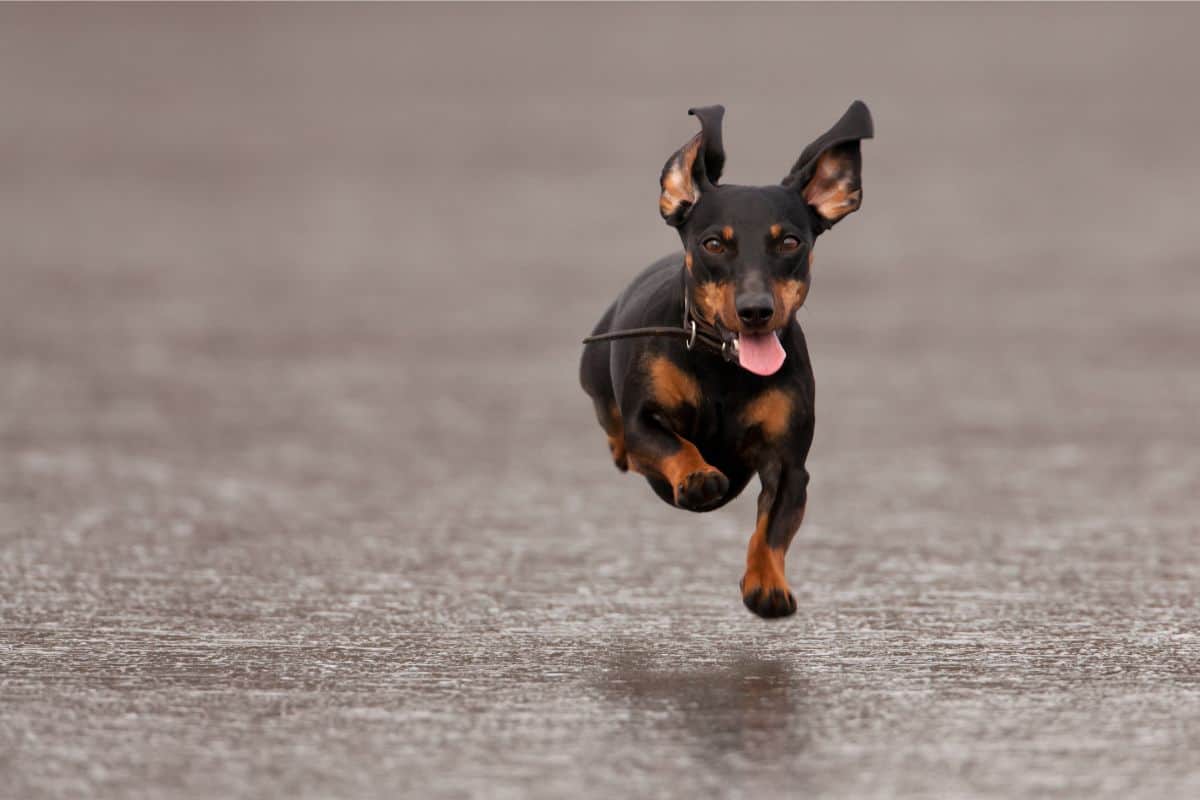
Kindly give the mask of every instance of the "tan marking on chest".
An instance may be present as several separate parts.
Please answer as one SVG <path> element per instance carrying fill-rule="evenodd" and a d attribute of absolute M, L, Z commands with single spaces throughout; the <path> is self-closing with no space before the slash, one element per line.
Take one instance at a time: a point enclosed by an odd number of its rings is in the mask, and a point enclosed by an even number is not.
<path fill-rule="evenodd" d="M 694 407 L 699 405 L 700 393 L 698 384 L 695 378 L 682 370 L 665 356 L 652 356 L 646 366 L 653 398 L 665 409 L 672 410 L 686 404 Z"/>
<path fill-rule="evenodd" d="M 742 419 L 747 426 L 760 425 L 764 437 L 769 440 L 777 439 L 788 430 L 793 407 L 792 397 L 782 389 L 772 388 L 765 391 L 748 404 L 742 413 Z"/>

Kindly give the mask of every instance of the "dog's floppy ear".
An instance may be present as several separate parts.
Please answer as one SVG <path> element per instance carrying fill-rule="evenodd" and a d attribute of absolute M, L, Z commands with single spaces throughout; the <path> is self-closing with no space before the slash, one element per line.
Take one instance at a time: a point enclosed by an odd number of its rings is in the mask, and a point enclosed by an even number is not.
<path fill-rule="evenodd" d="M 782 184 L 800 192 L 827 228 L 860 207 L 862 199 L 860 140 L 873 138 L 874 133 L 872 117 L 866 105 L 857 99 L 833 127 L 806 147 Z"/>
<path fill-rule="evenodd" d="M 688 113 L 697 117 L 701 124 L 701 131 L 666 161 L 660 177 L 661 192 L 659 205 L 661 214 L 668 224 L 677 227 L 683 223 L 692 207 L 698 202 L 701 194 L 714 188 L 719 180 L 725 159 L 722 141 L 722 121 L 725 109 L 721 104 L 699 108 L 690 108 Z"/>

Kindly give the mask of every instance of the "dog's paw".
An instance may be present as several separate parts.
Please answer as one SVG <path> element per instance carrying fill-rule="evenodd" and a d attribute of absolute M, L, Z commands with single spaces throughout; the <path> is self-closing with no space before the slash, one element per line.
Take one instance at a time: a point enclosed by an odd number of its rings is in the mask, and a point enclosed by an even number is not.
<path fill-rule="evenodd" d="M 752 574 L 749 570 L 740 583 L 744 605 L 751 611 L 762 618 L 776 618 L 790 616 L 797 611 L 797 602 L 782 576 Z"/>
<path fill-rule="evenodd" d="M 708 510 L 724 498 L 729 488 L 729 481 L 723 473 L 712 467 L 706 466 L 705 468 L 689 474 L 675 487 L 675 504 L 681 508 L 694 511 Z"/>
<path fill-rule="evenodd" d="M 609 436 L 608 441 L 611 456 L 615 467 L 621 472 L 626 472 L 629 468 L 628 457 L 625 446 L 623 437 L 617 436 Z"/>

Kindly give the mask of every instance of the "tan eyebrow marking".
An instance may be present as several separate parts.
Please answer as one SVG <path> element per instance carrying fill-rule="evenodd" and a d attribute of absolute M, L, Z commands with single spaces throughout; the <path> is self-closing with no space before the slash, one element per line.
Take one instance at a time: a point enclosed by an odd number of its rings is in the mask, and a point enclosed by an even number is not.
<path fill-rule="evenodd" d="M 725 240 L 731 242 L 734 237 L 734 231 L 732 227 L 727 225 L 722 230 L 722 235 Z"/>
<path fill-rule="evenodd" d="M 782 232 L 782 226 L 779 224 L 774 224 L 769 228 L 770 234 L 773 238 L 779 238 Z"/>

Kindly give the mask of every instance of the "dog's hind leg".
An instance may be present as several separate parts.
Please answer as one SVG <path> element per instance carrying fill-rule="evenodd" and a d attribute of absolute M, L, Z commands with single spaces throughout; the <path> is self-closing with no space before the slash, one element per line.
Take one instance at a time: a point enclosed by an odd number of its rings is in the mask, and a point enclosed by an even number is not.
<path fill-rule="evenodd" d="M 624 427 L 614 392 L 610 370 L 611 346 L 608 342 L 597 342 L 585 346 L 580 365 L 580 381 L 583 389 L 592 399 L 597 419 L 607 436 L 609 449 L 615 466 L 622 472 L 629 470 L 624 437 Z M 616 306 L 610 306 L 593 330 L 593 334 L 604 333 L 610 328 Z"/>
<path fill-rule="evenodd" d="M 625 443 L 623 422 L 615 400 L 594 396 L 593 401 L 597 419 L 607 435 L 609 449 L 615 466 L 622 472 L 627 471 L 629 467 Z"/>

